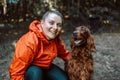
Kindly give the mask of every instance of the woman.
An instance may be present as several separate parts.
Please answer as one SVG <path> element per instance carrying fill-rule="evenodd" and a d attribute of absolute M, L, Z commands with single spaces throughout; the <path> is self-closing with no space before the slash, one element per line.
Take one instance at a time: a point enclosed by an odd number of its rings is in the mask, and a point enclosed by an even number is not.
<path fill-rule="evenodd" d="M 68 80 L 68 78 L 65 72 L 57 66 L 51 62 L 57 57 L 57 56 L 61 58 L 65 61 L 69 58 L 70 54 L 71 53 L 67 50 L 66 49 L 61 40 L 60 35 L 62 27 L 62 14 L 57 11 L 47 11 L 43 16 L 41 21 L 38 21 L 36 20 L 31 23 L 29 27 L 29 32 L 28 32 L 19 39 L 16 45 L 16 48 L 12 62 L 9 69 L 10 75 L 11 80 Z"/>

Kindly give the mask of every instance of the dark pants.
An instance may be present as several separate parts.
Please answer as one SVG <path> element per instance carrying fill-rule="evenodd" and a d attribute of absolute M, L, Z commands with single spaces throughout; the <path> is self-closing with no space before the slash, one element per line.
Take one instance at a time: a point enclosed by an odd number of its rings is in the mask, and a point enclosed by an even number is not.
<path fill-rule="evenodd" d="M 25 75 L 25 80 L 68 80 L 68 76 L 66 74 L 62 69 L 57 66 L 53 64 L 52 64 L 49 69 L 44 69 L 40 67 L 36 66 L 30 66 L 26 72 Z"/>

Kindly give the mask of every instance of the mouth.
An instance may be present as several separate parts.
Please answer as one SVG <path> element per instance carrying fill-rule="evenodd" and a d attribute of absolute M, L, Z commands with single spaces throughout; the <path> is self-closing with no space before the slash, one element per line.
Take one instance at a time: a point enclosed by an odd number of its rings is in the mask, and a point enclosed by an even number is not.
<path fill-rule="evenodd" d="M 50 30 L 50 31 L 52 34 L 56 34 L 57 32 L 57 30 Z"/>
<path fill-rule="evenodd" d="M 51 31 L 49 32 L 53 35 L 56 35 L 57 32 L 55 31 Z"/>
<path fill-rule="evenodd" d="M 85 40 L 75 40 L 74 42 L 75 46 L 81 46 L 82 47 L 86 45 L 87 43 L 87 41 Z"/>
<path fill-rule="evenodd" d="M 57 33 L 55 32 L 50 32 L 55 35 Z"/>
<path fill-rule="evenodd" d="M 50 35 L 49 33 L 50 36 L 55 38 L 59 33 L 56 31 L 49 31 Z"/>

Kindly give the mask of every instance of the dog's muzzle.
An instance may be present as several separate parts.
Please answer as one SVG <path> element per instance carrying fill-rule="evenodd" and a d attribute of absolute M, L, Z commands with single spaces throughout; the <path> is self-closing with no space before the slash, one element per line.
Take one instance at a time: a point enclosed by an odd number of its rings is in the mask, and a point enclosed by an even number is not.
<path fill-rule="evenodd" d="M 86 40 L 75 40 L 74 42 L 75 46 L 77 46 L 78 48 L 78 46 L 82 47 L 86 46 L 87 42 Z"/>

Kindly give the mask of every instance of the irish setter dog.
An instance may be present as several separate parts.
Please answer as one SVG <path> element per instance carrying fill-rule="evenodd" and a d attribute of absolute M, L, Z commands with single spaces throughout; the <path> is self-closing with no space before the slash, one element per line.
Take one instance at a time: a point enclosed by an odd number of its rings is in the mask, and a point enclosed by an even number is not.
<path fill-rule="evenodd" d="M 77 27 L 75 31 L 74 30 L 71 42 L 71 46 L 72 50 L 70 59 L 65 63 L 65 70 L 67 71 L 69 78 L 69 80 L 91 80 L 92 75 L 93 71 L 93 58 L 91 52 L 95 52 L 96 50 L 94 42 L 94 39 L 91 33 L 90 34 L 90 30 L 85 26 L 80 26 L 78 27 Z"/>

